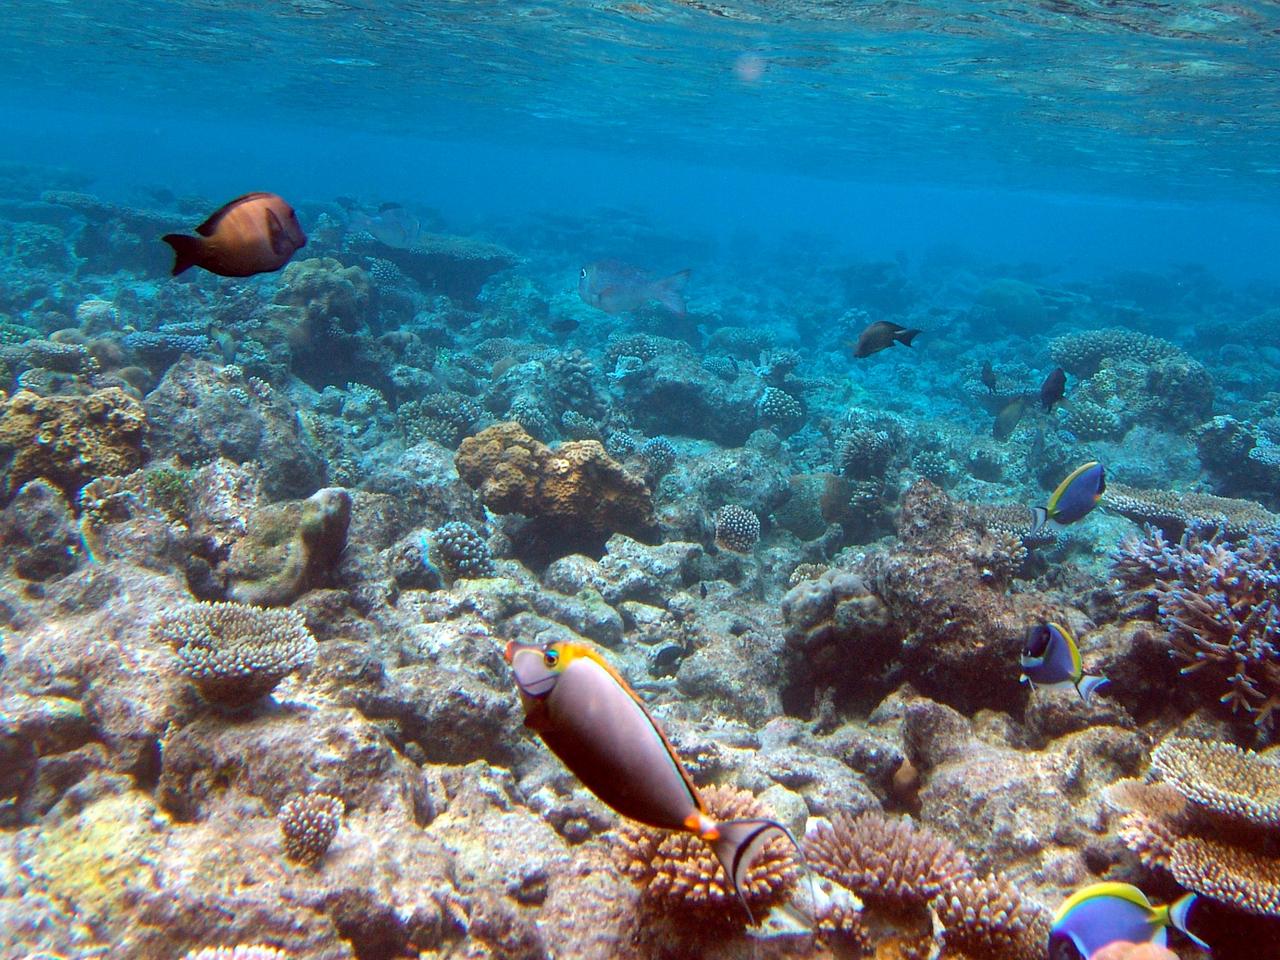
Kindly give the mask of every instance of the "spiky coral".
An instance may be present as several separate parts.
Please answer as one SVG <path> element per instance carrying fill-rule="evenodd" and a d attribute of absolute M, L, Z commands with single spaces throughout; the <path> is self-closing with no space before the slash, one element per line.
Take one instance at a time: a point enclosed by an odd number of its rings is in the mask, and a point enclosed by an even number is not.
<path fill-rule="evenodd" d="M 1227 684 L 1219 700 L 1254 717 L 1256 724 L 1263 725 L 1280 702 L 1280 539 L 1251 535 L 1235 543 L 1185 534 L 1176 544 L 1148 526 L 1141 537 L 1126 538 L 1114 558 L 1113 573 L 1140 609 L 1163 627 L 1172 652 L 1183 664 L 1183 674 L 1202 672 Z"/>
<path fill-rule="evenodd" d="M 612 853 L 621 870 L 643 889 L 644 907 L 703 929 L 723 931 L 726 926 L 741 926 L 746 920 L 730 883 L 707 843 L 692 834 L 659 830 L 629 821 L 622 821 Z M 773 906 L 785 902 L 795 884 L 798 870 L 792 849 L 784 837 L 777 836 L 769 840 L 751 865 L 742 894 L 754 917 L 762 918 Z M 709 815 L 718 821 L 765 817 L 771 815 L 751 793 L 727 787 L 713 786 L 701 791 Z"/>
<path fill-rule="evenodd" d="M 956 951 L 969 957 L 991 957 L 1003 960 L 1042 960 L 1050 931 L 1049 916 L 1044 909 L 1023 899 L 1011 882 L 1000 876 L 990 875 L 984 878 L 972 877 L 959 879 L 946 891 L 932 901 L 931 906 L 943 927 L 942 940 L 947 956 Z"/>
<path fill-rule="evenodd" d="M 946 839 L 914 825 L 911 820 L 867 812 L 853 817 L 841 811 L 833 817 L 831 824 L 820 824 L 805 840 L 806 856 L 815 872 L 847 887 L 869 904 L 894 912 L 915 911 L 962 879 L 973 876 L 967 856 Z"/>

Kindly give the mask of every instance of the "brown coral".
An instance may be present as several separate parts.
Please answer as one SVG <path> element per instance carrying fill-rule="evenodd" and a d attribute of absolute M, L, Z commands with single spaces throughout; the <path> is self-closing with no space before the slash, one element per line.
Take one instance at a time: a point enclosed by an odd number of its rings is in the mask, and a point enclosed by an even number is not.
<path fill-rule="evenodd" d="M 1245 751 L 1229 743 L 1185 738 L 1172 738 L 1161 743 L 1152 754 L 1152 765 L 1163 779 L 1189 800 L 1211 813 L 1256 825 L 1272 828 L 1280 827 L 1280 765 L 1249 751 Z"/>
<path fill-rule="evenodd" d="M 961 880 L 972 875 L 972 869 L 966 855 L 945 839 L 905 818 L 894 818 L 870 812 L 854 816 L 839 811 L 829 824 L 821 824 L 806 837 L 804 843 L 805 855 L 815 873 L 831 879 L 854 892 L 868 904 L 895 912 L 914 912 Z"/>
<path fill-rule="evenodd" d="M 316 642 L 299 614 L 292 610 L 263 609 L 232 603 L 203 603 L 191 605 L 160 618 L 152 627 L 154 639 L 172 646 L 178 659 L 180 672 L 194 683 L 207 700 L 230 706 L 245 705 L 269 694 L 287 675 L 312 663 L 316 654 Z"/>
<path fill-rule="evenodd" d="M 504 514 L 519 513 L 530 517 L 543 533 L 553 534 L 566 546 L 592 542 L 598 547 L 613 532 L 621 532 L 640 539 L 650 539 L 655 529 L 651 494 L 643 479 L 625 471 L 621 465 L 608 456 L 599 442 L 590 440 L 566 442 L 554 450 L 529 435 L 519 424 L 505 421 L 461 442 L 455 461 L 460 477 L 478 491 L 483 502 L 493 511 Z"/>
<path fill-rule="evenodd" d="M 1254 501 L 1222 497 L 1200 493 L 1140 489 L 1110 481 L 1102 506 L 1135 522 L 1153 524 L 1175 539 L 1189 528 L 1217 528 L 1225 535 L 1233 538 L 1245 535 L 1252 529 L 1280 530 L 1280 516 L 1270 512 Z"/>
<path fill-rule="evenodd" d="M 141 403 L 119 388 L 110 387 L 85 396 L 69 397 L 57 396 L 43 397 L 24 389 L 0 404 L 0 462 L 5 466 L 5 497 L 9 496 L 30 479 L 42 477 L 57 485 L 73 503 L 80 489 L 93 478 L 106 475 L 123 476 L 138 468 L 143 460 L 142 443 L 147 420 Z"/>
<path fill-rule="evenodd" d="M 994 874 L 984 878 L 970 877 L 957 879 L 930 904 L 943 928 L 942 940 L 947 956 L 955 951 L 968 956 L 989 958 L 993 960 L 1043 960 L 1050 933 L 1050 916 L 1045 908 L 1023 898 L 1009 880 Z"/>
<path fill-rule="evenodd" d="M 314 866 L 323 858 L 339 829 L 344 804 L 340 798 L 325 794 L 306 794 L 289 800 L 281 807 L 277 817 L 281 829 L 285 854 L 291 860 L 305 866 Z"/>
<path fill-rule="evenodd" d="M 620 869 L 643 889 L 642 900 L 647 908 L 689 924 L 715 930 L 742 926 L 747 919 L 728 880 L 708 844 L 692 834 L 659 830 L 625 820 L 620 826 L 611 852 Z M 788 840 L 777 836 L 769 840 L 750 868 L 742 894 L 755 919 L 759 920 L 773 907 L 786 901 L 797 881 L 797 863 Z M 714 785 L 701 792 L 709 816 L 719 821 L 770 816 L 769 812 L 750 792 Z"/>

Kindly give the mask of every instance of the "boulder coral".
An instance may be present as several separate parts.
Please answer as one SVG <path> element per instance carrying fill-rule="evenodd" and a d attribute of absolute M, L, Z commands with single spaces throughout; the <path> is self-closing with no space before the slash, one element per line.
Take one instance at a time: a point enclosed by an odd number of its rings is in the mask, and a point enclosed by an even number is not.
<path fill-rule="evenodd" d="M 147 419 L 141 403 L 119 388 L 110 387 L 82 397 L 40 396 L 25 389 L 0 402 L 0 468 L 4 475 L 3 496 L 6 500 L 26 482 L 41 477 L 58 486 L 72 502 L 85 483 L 98 476 L 127 474 L 141 466 Z"/>
<path fill-rule="evenodd" d="M 651 493 L 642 479 L 627 472 L 595 441 L 569 441 L 554 450 L 533 438 L 518 423 L 500 423 L 462 441 L 455 462 L 460 477 L 475 489 L 488 508 L 499 514 L 522 513 L 531 520 L 521 539 L 528 553 L 561 556 L 574 552 L 600 553 L 607 538 L 617 531 L 642 540 L 651 540 L 655 532 Z"/>

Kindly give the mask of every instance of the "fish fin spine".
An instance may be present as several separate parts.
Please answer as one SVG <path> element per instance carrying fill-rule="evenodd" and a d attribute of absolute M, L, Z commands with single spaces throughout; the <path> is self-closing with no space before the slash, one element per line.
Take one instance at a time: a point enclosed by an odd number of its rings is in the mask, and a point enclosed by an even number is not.
<path fill-rule="evenodd" d="M 204 252 L 204 242 L 201 238 L 180 234 L 166 234 L 161 239 L 166 243 L 170 245 L 175 255 L 175 261 L 170 275 L 177 276 L 190 268 L 199 264 Z"/>

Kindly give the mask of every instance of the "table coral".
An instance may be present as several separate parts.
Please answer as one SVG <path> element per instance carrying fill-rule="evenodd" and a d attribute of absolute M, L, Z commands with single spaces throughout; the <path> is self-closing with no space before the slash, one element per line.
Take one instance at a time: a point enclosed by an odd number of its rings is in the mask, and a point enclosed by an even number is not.
<path fill-rule="evenodd" d="M 596 441 L 570 441 L 553 450 L 529 435 L 518 423 L 500 423 L 462 441 L 455 462 L 461 479 L 477 490 L 484 504 L 499 514 L 521 513 L 532 519 L 537 535 L 543 535 L 545 547 L 554 547 L 560 556 L 582 547 L 597 553 L 610 534 L 621 531 L 639 539 L 652 538 L 654 522 L 651 493 L 642 479 L 625 471 Z"/>
<path fill-rule="evenodd" d="M 1253 530 L 1280 530 L 1280 515 L 1272 513 L 1251 500 L 1229 498 L 1200 493 L 1141 489 L 1109 480 L 1106 495 L 1102 502 L 1103 507 L 1138 523 L 1154 524 L 1170 536 L 1177 537 L 1187 530 L 1203 530 L 1217 529 L 1227 536 L 1239 537 Z"/>
<path fill-rule="evenodd" d="M 142 443 L 147 424 L 142 404 L 119 388 L 111 387 L 80 397 L 45 397 L 23 390 L 0 403 L 0 460 L 5 466 L 5 500 L 28 481 L 41 476 L 57 486 L 73 501 L 80 488 L 96 476 L 128 474 L 140 466 L 143 458 Z"/>

